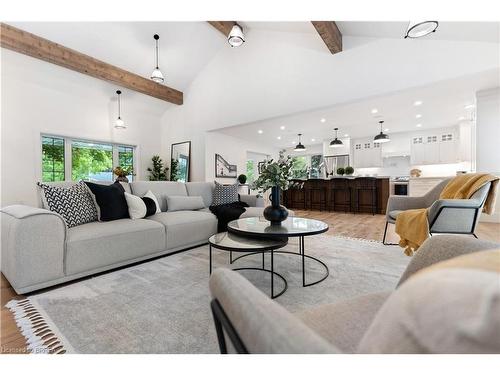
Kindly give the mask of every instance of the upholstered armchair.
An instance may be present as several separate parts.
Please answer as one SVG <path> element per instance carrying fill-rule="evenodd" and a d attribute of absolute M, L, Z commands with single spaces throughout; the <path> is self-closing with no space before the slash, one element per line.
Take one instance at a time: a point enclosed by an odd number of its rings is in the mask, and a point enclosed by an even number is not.
<path fill-rule="evenodd" d="M 386 221 L 383 238 L 383 244 L 391 245 L 385 242 L 389 223 L 395 224 L 397 216 L 403 211 L 411 209 L 415 209 L 428 208 L 427 216 L 428 214 L 429 230 L 430 234 L 437 233 L 460 234 L 470 234 L 477 238 L 474 232 L 489 191 L 491 183 L 487 183 L 481 188 L 469 199 L 439 199 L 440 194 L 450 179 L 445 179 L 423 196 L 416 197 L 400 196 L 390 196 L 388 200 L 386 215 Z"/>
<path fill-rule="evenodd" d="M 499 248 L 499 244 L 453 235 L 433 236 L 424 243 L 411 259 L 400 279 L 396 289 L 362 295 L 328 304 L 315 306 L 293 314 L 263 293 L 237 272 L 222 267 L 215 270 L 210 278 L 211 306 L 221 353 L 299 354 L 314 353 L 475 353 L 499 352 L 500 344 L 494 335 L 489 334 L 500 322 L 500 315 L 495 313 L 500 307 L 495 301 L 498 295 L 491 292 L 498 281 L 496 272 L 474 273 L 474 277 L 465 269 L 458 270 L 458 283 L 447 284 L 450 279 L 449 274 L 429 272 L 423 272 L 424 277 L 434 287 L 422 286 L 422 277 L 412 277 L 419 271 L 437 263 Z M 469 297 L 475 302 L 461 309 Z M 442 312 L 439 316 L 435 316 L 436 309 Z M 456 298 L 458 289 L 461 298 Z"/>

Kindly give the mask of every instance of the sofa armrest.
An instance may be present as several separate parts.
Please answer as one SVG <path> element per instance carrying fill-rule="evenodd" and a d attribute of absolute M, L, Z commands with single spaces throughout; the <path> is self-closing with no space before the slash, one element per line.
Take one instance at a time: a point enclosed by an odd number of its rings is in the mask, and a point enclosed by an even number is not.
<path fill-rule="evenodd" d="M 264 207 L 264 199 L 261 197 L 256 196 L 258 195 L 240 195 L 240 201 L 246 203 L 251 207 Z"/>
<path fill-rule="evenodd" d="M 479 251 L 499 248 L 500 244 L 458 235 L 437 235 L 431 237 L 425 241 L 419 249 L 415 253 L 400 279 L 398 283 L 398 287 L 414 274 L 418 271 L 434 264 L 454 257 Z"/>
<path fill-rule="evenodd" d="M 43 209 L 20 205 L 6 206 L 0 210 L 1 228 L 1 270 L 16 291 L 22 293 L 30 290 L 29 286 L 64 277 L 64 270 L 65 245 L 67 232 L 66 225 L 62 217 L 56 213 Z"/>
<path fill-rule="evenodd" d="M 427 208 L 425 198 L 423 197 L 413 197 L 393 195 L 389 196 L 387 206 L 386 212 L 386 216 L 388 219 L 390 218 L 389 213 L 395 210 L 403 210 L 423 208 Z"/>

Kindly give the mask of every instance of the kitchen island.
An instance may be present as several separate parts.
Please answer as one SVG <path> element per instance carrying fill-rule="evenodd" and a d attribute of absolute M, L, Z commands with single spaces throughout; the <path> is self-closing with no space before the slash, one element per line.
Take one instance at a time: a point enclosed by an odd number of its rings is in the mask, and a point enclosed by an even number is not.
<path fill-rule="evenodd" d="M 390 177 L 386 176 L 370 177 L 335 177 L 328 179 L 306 179 L 308 180 L 295 179 L 291 181 L 289 190 L 283 192 L 283 202 L 286 207 L 293 209 L 303 209 L 359 213 L 372 213 L 385 214 L 389 192 L 389 183 Z"/>

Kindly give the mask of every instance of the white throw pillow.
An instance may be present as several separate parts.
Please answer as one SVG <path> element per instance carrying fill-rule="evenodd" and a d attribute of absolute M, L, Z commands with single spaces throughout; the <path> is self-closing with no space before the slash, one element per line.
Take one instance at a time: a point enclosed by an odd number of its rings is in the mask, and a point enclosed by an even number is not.
<path fill-rule="evenodd" d="M 201 196 L 167 196 L 167 203 L 168 211 L 195 210 L 206 208 L 204 202 Z"/>
<path fill-rule="evenodd" d="M 145 204 L 143 200 L 139 197 L 125 192 L 125 196 L 127 203 L 128 207 L 129 215 L 131 219 L 140 219 L 145 217 L 146 215 L 147 209 Z"/>
<path fill-rule="evenodd" d="M 149 191 L 142 197 L 147 197 L 152 199 L 154 202 L 156 206 L 156 213 L 160 213 L 161 211 L 159 203 L 156 197 L 151 190 L 147 190 Z"/>

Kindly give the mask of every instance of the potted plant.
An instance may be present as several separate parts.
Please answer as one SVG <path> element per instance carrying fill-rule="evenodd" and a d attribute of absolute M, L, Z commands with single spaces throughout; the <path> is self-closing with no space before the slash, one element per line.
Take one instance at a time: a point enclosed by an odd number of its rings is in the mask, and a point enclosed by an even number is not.
<path fill-rule="evenodd" d="M 118 166 L 113 169 L 113 172 L 117 177 L 115 181 L 120 182 L 126 182 L 128 183 L 129 181 L 127 177 L 129 175 L 134 175 L 132 167 L 124 168 Z"/>
<path fill-rule="evenodd" d="M 345 169 L 342 167 L 337 168 L 337 172 L 336 170 L 337 175 L 343 176 L 345 173 Z"/>
<path fill-rule="evenodd" d="M 237 179 L 240 184 L 245 184 L 247 180 L 247 176 L 244 174 L 240 174 Z"/>
<path fill-rule="evenodd" d="M 290 156 L 285 157 L 283 151 L 280 151 L 278 160 L 271 159 L 263 162 L 260 174 L 256 181 L 252 184 L 252 189 L 258 190 L 262 193 L 270 189 L 271 189 L 270 199 L 272 204 L 264 209 L 264 217 L 271 222 L 272 225 L 280 225 L 282 221 L 288 217 L 288 212 L 286 208 L 280 204 L 280 190 L 288 190 L 289 181 L 292 176 L 292 172 L 293 162 Z"/>
<path fill-rule="evenodd" d="M 151 172 L 150 173 L 149 180 L 152 181 L 165 181 L 167 180 L 168 172 L 169 168 L 163 166 L 163 161 L 160 157 L 159 155 L 154 155 L 152 158 L 152 168 L 147 168 L 147 171 Z"/>
<path fill-rule="evenodd" d="M 345 169 L 345 174 L 350 176 L 351 175 L 354 173 L 354 168 L 350 166 L 347 166 Z"/>

